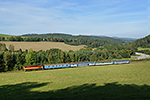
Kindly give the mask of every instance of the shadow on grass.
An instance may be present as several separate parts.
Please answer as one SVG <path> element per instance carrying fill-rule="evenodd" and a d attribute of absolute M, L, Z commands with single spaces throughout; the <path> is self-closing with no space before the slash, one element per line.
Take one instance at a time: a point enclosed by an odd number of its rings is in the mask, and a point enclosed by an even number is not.
<path fill-rule="evenodd" d="M 40 100 L 48 99 L 46 100 L 55 99 L 65 99 L 76 100 L 74 99 L 83 100 L 98 100 L 102 99 L 104 100 L 108 99 L 123 100 L 136 99 L 134 100 L 145 99 L 150 99 L 150 86 L 148 85 L 143 85 L 139 86 L 134 84 L 128 85 L 125 84 L 125 85 L 118 84 L 117 82 L 111 83 L 105 83 L 105 85 L 101 86 L 96 86 L 96 84 L 85 84 L 78 86 L 74 86 L 63 89 L 51 91 L 45 92 L 33 91 L 29 91 L 32 89 L 41 87 L 52 83 L 45 83 L 29 82 L 25 82 L 23 83 L 12 85 L 6 85 L 0 86 L 0 99 L 3 100 L 23 100 L 42 99 Z"/>

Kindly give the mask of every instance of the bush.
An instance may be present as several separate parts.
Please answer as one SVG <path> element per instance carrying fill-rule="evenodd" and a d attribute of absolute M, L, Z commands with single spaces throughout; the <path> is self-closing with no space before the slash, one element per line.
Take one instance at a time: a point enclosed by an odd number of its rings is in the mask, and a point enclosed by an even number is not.
<path fill-rule="evenodd" d="M 120 55 L 116 58 L 118 59 L 122 59 L 122 56 Z"/>
<path fill-rule="evenodd" d="M 108 58 L 109 59 L 111 59 L 109 60 L 113 59 L 110 55 Z"/>

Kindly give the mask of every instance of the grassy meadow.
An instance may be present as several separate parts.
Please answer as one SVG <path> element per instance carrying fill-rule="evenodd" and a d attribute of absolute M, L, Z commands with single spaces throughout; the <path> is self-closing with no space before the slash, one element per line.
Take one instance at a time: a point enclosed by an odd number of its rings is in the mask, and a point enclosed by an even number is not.
<path fill-rule="evenodd" d="M 64 51 L 75 50 L 73 51 L 78 50 L 79 50 L 79 49 L 84 47 L 85 45 L 74 46 L 65 44 L 66 43 L 58 42 L 19 42 L 5 41 L 0 41 L 0 43 L 5 43 L 7 48 L 8 48 L 10 44 L 14 45 L 16 51 L 17 50 L 22 49 L 23 51 L 27 49 L 28 51 L 31 47 L 34 51 L 44 50 L 48 50 L 52 48 L 56 48 L 60 49 Z"/>
<path fill-rule="evenodd" d="M 55 99 L 64 99 L 77 100 L 75 99 L 82 100 L 82 99 L 89 100 L 108 99 L 123 100 L 136 99 L 134 100 L 145 99 L 150 99 L 150 65 L 149 67 L 150 63 L 149 61 L 142 61 L 144 62 L 139 62 L 128 64 L 117 65 L 99 66 L 84 67 L 76 68 L 57 69 L 49 70 L 34 71 L 22 72 L 24 71 L 12 72 L 0 73 L 0 96 L 1 100 L 10 100 L 10 99 L 14 100 L 41 99 L 41 100 L 48 99 L 46 100 Z"/>
<path fill-rule="evenodd" d="M 146 48 L 138 47 L 138 49 L 139 51 L 144 50 L 150 50 L 150 48 Z"/>

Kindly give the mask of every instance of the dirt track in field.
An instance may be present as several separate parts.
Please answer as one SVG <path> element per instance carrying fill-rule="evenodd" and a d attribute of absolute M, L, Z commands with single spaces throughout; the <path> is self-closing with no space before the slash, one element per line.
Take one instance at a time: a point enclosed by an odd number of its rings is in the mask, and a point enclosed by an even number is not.
<path fill-rule="evenodd" d="M 10 44 L 14 45 L 15 49 L 15 50 L 19 50 L 21 48 L 23 51 L 27 49 L 28 51 L 31 47 L 34 51 L 44 50 L 48 50 L 53 48 L 57 48 L 63 50 L 64 51 L 75 50 L 73 51 L 79 50 L 79 49 L 84 47 L 85 45 L 74 46 L 65 44 L 60 42 L 16 42 L 4 41 L 0 41 L 0 43 L 5 43 L 7 48 L 8 48 Z"/>

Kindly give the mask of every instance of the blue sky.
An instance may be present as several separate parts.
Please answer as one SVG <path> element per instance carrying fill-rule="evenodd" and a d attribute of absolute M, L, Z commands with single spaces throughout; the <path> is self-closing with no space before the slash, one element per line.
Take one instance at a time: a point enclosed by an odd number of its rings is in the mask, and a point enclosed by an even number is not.
<path fill-rule="evenodd" d="M 150 18 L 149 14 L 150 10 L 149 4 L 148 0 L 0 0 L 0 33 L 14 35 L 19 35 L 27 33 L 46 33 L 57 32 L 66 33 L 74 35 L 97 35 L 114 36 L 123 37 L 140 38 L 149 34 L 150 32 L 149 28 L 150 28 L 149 20 Z"/>

